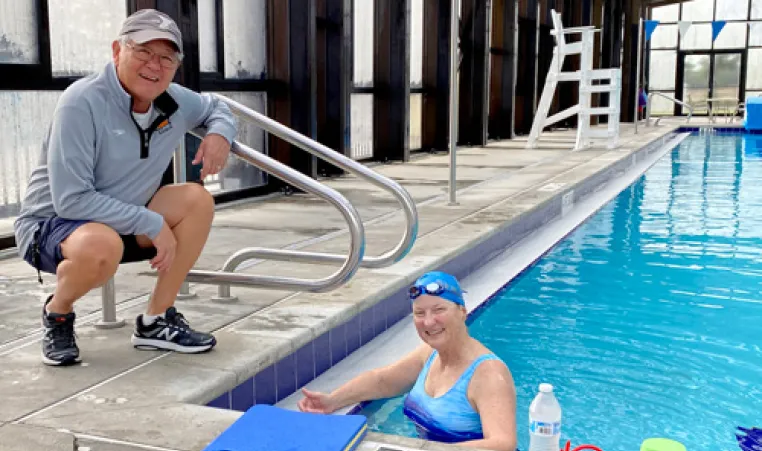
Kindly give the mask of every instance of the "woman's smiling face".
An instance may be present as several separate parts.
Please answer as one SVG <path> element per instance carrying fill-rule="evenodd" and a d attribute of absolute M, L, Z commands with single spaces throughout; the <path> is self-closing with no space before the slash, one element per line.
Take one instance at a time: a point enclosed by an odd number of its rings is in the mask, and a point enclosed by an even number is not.
<path fill-rule="evenodd" d="M 440 348 L 453 338 L 460 336 L 465 325 L 466 313 L 465 308 L 438 296 L 422 295 L 413 302 L 413 312 L 414 324 L 421 339 L 435 349 Z"/>

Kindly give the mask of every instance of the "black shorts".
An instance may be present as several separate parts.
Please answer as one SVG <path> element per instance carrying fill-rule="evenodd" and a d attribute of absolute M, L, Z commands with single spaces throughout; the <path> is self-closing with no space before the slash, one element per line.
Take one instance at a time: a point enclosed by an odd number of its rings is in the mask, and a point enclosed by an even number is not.
<path fill-rule="evenodd" d="M 71 233 L 79 227 L 92 221 L 82 220 L 70 220 L 55 216 L 41 222 L 38 229 L 35 233 L 33 242 L 24 257 L 25 261 L 40 271 L 55 274 L 57 267 L 63 259 L 61 244 Z M 156 255 L 156 247 L 142 248 L 137 242 L 136 235 L 120 235 L 124 245 L 124 251 L 122 256 L 121 263 L 126 263 L 149 260 Z"/>

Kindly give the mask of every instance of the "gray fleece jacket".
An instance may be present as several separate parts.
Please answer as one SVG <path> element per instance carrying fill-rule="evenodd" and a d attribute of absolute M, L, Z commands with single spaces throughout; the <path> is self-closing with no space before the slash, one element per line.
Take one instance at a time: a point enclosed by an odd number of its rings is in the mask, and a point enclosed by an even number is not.
<path fill-rule="evenodd" d="M 122 235 L 146 235 L 153 240 L 164 226 L 162 216 L 147 209 L 146 205 L 158 189 L 175 150 L 189 130 L 202 126 L 232 142 L 238 133 L 235 118 L 227 106 L 207 95 L 197 93 L 174 83 L 152 103 L 159 115 L 148 129 L 142 130 L 131 113 L 132 99 L 119 83 L 113 63 L 108 63 L 102 72 L 80 79 L 64 91 L 58 102 L 39 157 L 38 166 L 32 171 L 19 216 L 14 225 L 19 254 L 24 256 L 41 221 L 56 215 L 62 218 L 85 220 L 103 223 Z"/>

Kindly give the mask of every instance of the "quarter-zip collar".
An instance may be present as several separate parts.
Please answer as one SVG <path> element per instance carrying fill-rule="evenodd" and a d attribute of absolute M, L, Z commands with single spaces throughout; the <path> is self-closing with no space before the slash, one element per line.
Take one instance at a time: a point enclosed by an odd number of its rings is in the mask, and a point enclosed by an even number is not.
<path fill-rule="evenodd" d="M 170 121 L 173 114 L 178 110 L 179 106 L 169 93 L 165 91 L 156 98 L 153 103 L 158 112 L 157 117 L 148 129 L 143 130 L 136 121 L 132 113 L 132 109 L 134 100 L 130 94 L 124 89 L 119 80 L 114 63 L 112 61 L 107 64 L 105 69 L 99 76 L 99 81 L 103 81 L 108 88 L 112 98 L 116 103 L 120 109 L 128 115 L 140 134 L 140 159 L 148 158 L 151 137 L 156 130 L 166 121 Z"/>
<path fill-rule="evenodd" d="M 133 100 L 130 94 L 124 89 L 119 80 L 114 63 L 110 61 L 102 72 L 98 75 L 98 79 L 106 85 L 113 100 L 119 106 L 121 110 L 125 111 L 132 116 L 132 106 Z M 165 117 L 169 117 L 177 111 L 178 105 L 174 99 L 165 91 L 154 100 L 154 105 Z"/>

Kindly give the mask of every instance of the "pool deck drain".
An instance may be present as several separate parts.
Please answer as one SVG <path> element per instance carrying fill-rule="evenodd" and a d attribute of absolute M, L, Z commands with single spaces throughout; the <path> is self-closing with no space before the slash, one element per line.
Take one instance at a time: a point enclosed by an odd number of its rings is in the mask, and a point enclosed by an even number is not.
<path fill-rule="evenodd" d="M 177 306 L 198 329 L 215 331 L 219 343 L 213 352 L 196 356 L 134 350 L 128 342 L 135 316 L 143 311 L 155 278 L 146 263 L 121 265 L 116 277 L 118 316 L 128 322 L 126 328 L 98 330 L 93 325 L 100 315 L 100 290 L 94 290 L 76 304 L 78 341 L 85 364 L 63 368 L 49 368 L 40 362 L 40 297 L 54 289 L 54 278 L 48 275 L 40 286 L 32 269 L 17 257 L 0 261 L 0 451 L 11 450 L 201 450 L 242 413 L 205 406 L 269 367 L 286 357 L 299 355 L 295 352 L 403 288 L 422 273 L 447 263 L 507 225 L 522 219 L 526 213 L 560 198 L 582 182 L 631 157 L 632 153 L 683 125 L 684 121 L 666 120 L 658 127 L 641 127 L 636 136 L 631 124 L 622 124 L 621 148 L 614 150 L 596 148 L 572 153 L 574 130 L 546 133 L 535 150 L 524 149 L 525 139 L 493 142 L 484 147 L 463 147 L 458 152 L 458 205 L 448 205 L 448 154 L 418 154 L 410 162 L 375 166 L 376 171 L 398 181 L 411 194 L 419 208 L 419 236 L 410 254 L 394 266 L 378 269 L 361 269 L 348 284 L 330 293 L 307 293 L 232 287 L 238 302 L 211 302 L 217 287 L 192 285 L 195 298 L 177 301 Z M 242 203 L 218 210 L 210 238 L 196 268 L 217 269 L 234 252 L 246 246 L 297 247 L 312 251 L 347 253 L 348 240 L 340 214 L 325 203 L 303 194 Z M 405 221 L 393 197 L 351 176 L 326 180 L 327 184 L 344 194 L 357 208 L 366 223 L 367 256 L 383 253 L 399 242 Z M 244 269 L 248 273 L 314 278 L 327 277 L 336 267 L 265 261 Z M 370 433 L 359 449 L 370 451 L 385 443 L 411 449 L 454 449 L 440 444 Z M 275 385 L 289 392 L 301 385 L 299 373 L 284 384 L 274 373 Z M 313 362 L 312 377 L 319 371 Z"/>

